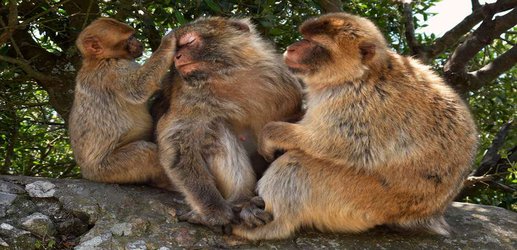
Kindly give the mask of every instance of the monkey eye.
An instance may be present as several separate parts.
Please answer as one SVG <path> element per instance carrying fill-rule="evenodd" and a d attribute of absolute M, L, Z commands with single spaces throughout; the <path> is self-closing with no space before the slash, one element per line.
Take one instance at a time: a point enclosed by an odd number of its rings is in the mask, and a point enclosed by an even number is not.
<path fill-rule="evenodd" d="M 198 36 L 192 33 L 189 33 L 180 38 L 179 45 L 180 47 L 187 46 L 194 44 L 197 41 L 198 37 Z"/>
<path fill-rule="evenodd" d="M 195 38 L 194 38 L 190 40 L 184 45 L 189 45 L 193 44 L 196 40 Z"/>

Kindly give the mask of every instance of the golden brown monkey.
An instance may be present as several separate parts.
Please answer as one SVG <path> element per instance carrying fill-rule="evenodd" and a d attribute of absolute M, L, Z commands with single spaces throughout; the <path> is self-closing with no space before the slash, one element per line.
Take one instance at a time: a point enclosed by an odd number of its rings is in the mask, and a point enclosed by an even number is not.
<path fill-rule="evenodd" d="M 174 60 L 177 73 L 173 79 L 166 101 L 161 101 L 159 110 L 165 113 L 158 122 L 157 133 L 161 162 L 173 182 L 181 190 L 193 211 L 182 217 L 190 222 L 212 226 L 227 225 L 235 218 L 231 206 L 243 206 L 247 204 L 255 208 L 261 201 L 248 203 L 254 194 L 256 178 L 243 142 L 256 141 L 256 136 L 267 122 L 281 120 L 299 112 L 301 105 L 301 85 L 281 61 L 281 57 L 274 53 L 274 49 L 258 35 L 253 25 L 246 19 L 228 19 L 217 17 L 199 19 L 178 29 L 175 33 L 178 42 Z M 245 223 L 262 223 L 270 220 L 270 216 L 259 209 L 245 209 L 250 214 L 239 214 Z M 249 134 L 244 138 L 240 138 L 244 134 Z"/>
<path fill-rule="evenodd" d="M 69 130 L 72 148 L 84 178 L 100 182 L 117 183 L 137 183 L 150 182 L 161 187 L 168 187 L 168 181 L 158 159 L 156 144 L 150 142 L 152 134 L 152 119 L 147 107 L 148 98 L 159 88 L 159 82 L 171 65 L 176 42 L 173 33 L 164 37 L 160 46 L 142 67 L 133 60 L 142 55 L 143 46 L 134 36 L 134 29 L 125 24 L 110 18 L 98 18 L 83 30 L 76 39 L 76 44 L 83 58 L 82 66 L 76 78 L 75 98 L 69 119 Z"/>
<path fill-rule="evenodd" d="M 416 60 L 399 55 L 389 50 L 381 33 L 372 22 L 364 18 L 343 13 L 333 13 L 308 20 L 299 28 L 304 39 L 288 47 L 284 59 L 289 68 L 302 78 L 307 85 L 307 112 L 303 119 L 296 124 L 273 122 L 266 125 L 259 141 L 259 151 L 268 159 L 272 159 L 275 151 L 281 149 L 287 152 L 274 161 L 258 183 L 257 194 L 265 201 L 265 211 L 273 214 L 274 220 L 266 225 L 253 228 L 244 226 L 234 227 L 234 233 L 250 240 L 287 238 L 301 227 L 313 227 L 321 231 L 344 232 L 360 232 L 381 224 L 392 225 L 413 229 L 422 228 L 441 234 L 448 234 L 447 225 L 443 218 L 444 211 L 458 191 L 473 161 L 477 143 L 477 135 L 474 122 L 466 105 L 459 96 L 434 73 Z"/>

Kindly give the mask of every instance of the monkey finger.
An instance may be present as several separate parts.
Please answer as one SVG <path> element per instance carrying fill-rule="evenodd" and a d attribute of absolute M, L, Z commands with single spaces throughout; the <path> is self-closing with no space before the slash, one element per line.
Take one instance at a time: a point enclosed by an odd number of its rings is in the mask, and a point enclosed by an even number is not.
<path fill-rule="evenodd" d="M 224 225 L 222 226 L 222 230 L 223 234 L 227 235 L 231 235 L 232 233 L 232 225 L 230 224 L 226 225 Z"/>
<path fill-rule="evenodd" d="M 261 209 L 264 209 L 265 207 L 265 203 L 261 196 L 257 196 L 253 197 L 250 201 L 251 203 Z"/>
<path fill-rule="evenodd" d="M 244 208 L 240 205 L 236 205 L 232 207 L 232 211 L 237 214 L 241 212 L 240 211 Z"/>

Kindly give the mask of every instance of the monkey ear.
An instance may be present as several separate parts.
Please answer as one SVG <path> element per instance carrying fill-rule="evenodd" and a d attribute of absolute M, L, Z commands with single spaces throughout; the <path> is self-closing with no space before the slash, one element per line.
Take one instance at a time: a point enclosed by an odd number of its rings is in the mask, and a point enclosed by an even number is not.
<path fill-rule="evenodd" d="M 359 49 L 362 56 L 362 60 L 365 61 L 367 61 L 371 59 L 375 56 L 376 52 L 376 45 L 372 43 L 368 42 L 361 42 L 359 45 Z"/>
<path fill-rule="evenodd" d="M 96 36 L 92 36 L 90 37 L 86 37 L 83 41 L 83 46 L 87 54 L 96 55 L 98 55 L 102 53 L 103 52 L 103 48 L 99 40 Z"/>
<path fill-rule="evenodd" d="M 248 24 L 241 22 L 237 21 L 233 21 L 229 23 L 231 24 L 230 25 L 239 30 L 245 32 L 250 32 L 250 26 L 249 28 Z"/>

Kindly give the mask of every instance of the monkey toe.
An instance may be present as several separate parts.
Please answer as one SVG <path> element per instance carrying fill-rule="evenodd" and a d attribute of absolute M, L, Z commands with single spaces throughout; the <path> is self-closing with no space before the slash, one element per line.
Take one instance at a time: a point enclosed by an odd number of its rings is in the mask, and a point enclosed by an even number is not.
<path fill-rule="evenodd" d="M 201 216 L 194 211 L 190 211 L 179 216 L 178 219 L 181 221 L 185 221 L 194 224 L 204 224 L 202 219 Z"/>
<path fill-rule="evenodd" d="M 241 219 L 242 223 L 243 224 L 250 228 L 253 228 L 264 225 L 272 221 L 274 217 L 270 213 L 266 211 L 261 208 L 254 206 L 248 206 L 250 207 L 243 208 L 239 214 L 239 218 Z"/>

